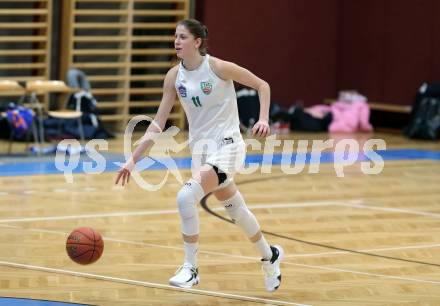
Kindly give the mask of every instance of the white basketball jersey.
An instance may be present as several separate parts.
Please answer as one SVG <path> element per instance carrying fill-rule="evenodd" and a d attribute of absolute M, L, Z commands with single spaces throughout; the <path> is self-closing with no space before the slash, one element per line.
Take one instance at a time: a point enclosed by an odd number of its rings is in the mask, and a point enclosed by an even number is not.
<path fill-rule="evenodd" d="M 189 139 L 191 147 L 197 141 L 201 139 L 208 139 L 220 142 L 225 138 L 233 137 L 235 141 L 242 141 L 239 126 L 239 120 L 236 94 L 232 80 L 222 80 L 211 70 L 209 63 L 209 55 L 205 55 L 202 63 L 197 69 L 189 71 L 180 62 L 175 85 L 179 99 L 185 111 L 189 124 Z"/>

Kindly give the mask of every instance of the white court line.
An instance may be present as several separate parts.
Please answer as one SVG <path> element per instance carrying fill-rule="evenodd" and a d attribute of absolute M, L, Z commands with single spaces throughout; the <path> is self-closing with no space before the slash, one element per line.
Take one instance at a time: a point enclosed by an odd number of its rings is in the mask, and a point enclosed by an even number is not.
<path fill-rule="evenodd" d="M 0 219 L 0 223 L 19 222 L 47 221 L 67 220 L 76 219 L 104 218 L 109 217 L 120 217 L 133 216 L 156 215 L 175 214 L 179 211 L 175 210 L 160 210 L 154 211 L 150 210 L 148 211 L 121 212 L 110 213 L 92 214 L 76 215 L 58 216 L 36 217 L 23 218 L 9 219 Z"/>
<path fill-rule="evenodd" d="M 127 212 L 102 213 L 98 214 L 87 214 L 77 215 L 57 216 L 33 217 L 9 219 L 0 219 L 0 223 L 19 222 L 48 221 L 52 221 L 78 219 L 103 218 L 110 217 L 144 216 L 149 215 L 156 215 L 177 214 L 178 210 L 147 210 Z M 304 202 L 290 203 L 278 203 L 254 205 L 247 205 L 251 209 L 259 209 L 282 208 L 297 208 L 321 206 L 345 206 L 347 202 L 357 205 L 361 201 L 355 200 L 346 202 L 330 201 Z M 214 211 L 224 211 L 224 207 L 217 207 L 211 210 Z"/>
<path fill-rule="evenodd" d="M 184 251 L 182 247 L 162 245 L 136 241 L 132 241 L 121 239 L 105 237 L 104 235 L 103 240 L 108 241 L 119 243 L 129 244 L 134 245 L 148 247 L 152 247 L 175 250 L 183 252 Z M 58 234 L 67 237 L 68 233 L 57 231 L 40 229 L 26 228 L 20 227 L 22 226 L 0 224 L 0 227 L 11 228 L 40 233 Z M 198 249 L 198 253 L 213 255 L 218 255 L 222 256 L 235 257 L 228 253 L 214 252 L 202 250 Z M 261 259 L 256 257 L 252 257 L 240 256 L 240 258 L 255 261 L 255 260 L 259 261 Z"/>
<path fill-rule="evenodd" d="M 288 265 L 298 266 L 307 268 L 316 269 L 328 270 L 334 272 L 341 272 L 374 277 L 391 279 L 415 282 L 421 283 L 440 284 L 440 281 L 428 280 L 405 277 L 364 272 L 360 271 L 320 266 L 310 265 L 283 261 L 283 264 Z M 155 244 L 141 242 L 131 241 L 126 240 L 103 237 L 104 241 L 109 241 L 129 244 L 143 246 L 163 248 L 176 250 L 183 251 L 183 247 L 170 246 Z M 261 259 L 259 257 L 255 257 L 238 255 L 234 254 L 224 253 L 213 251 L 205 251 L 199 249 L 199 253 L 233 258 L 244 259 L 254 261 L 258 261 Z M 67 236 L 67 234 L 63 232 L 36 229 L 22 228 L 18 226 L 10 225 L 0 225 L 2 227 L 15 228 L 19 228 L 25 230 L 39 232 L 52 233 L 61 234 Z"/>
<path fill-rule="evenodd" d="M 298 266 L 308 268 L 317 269 L 321 269 L 330 271 L 335 272 L 344 272 L 356 274 L 360 275 L 371 276 L 390 279 L 399 280 L 410 281 L 414 282 L 427 283 L 433 284 L 440 285 L 440 281 L 428 280 L 418 279 L 414 278 L 404 277 L 388 275 L 373 273 L 344 269 L 327 267 L 321 266 L 316 266 L 296 263 L 288 262 L 283 262 L 283 264 Z"/>
<path fill-rule="evenodd" d="M 335 201 L 312 202 L 294 203 L 279 203 L 249 206 L 250 208 L 255 209 L 282 208 L 308 207 L 319 206 L 329 206 L 333 205 L 338 206 L 342 206 L 358 208 L 365 208 L 382 210 L 387 209 L 382 207 L 371 207 L 358 204 L 360 200 L 354 200 L 342 203 Z M 177 213 L 177 210 L 165 210 L 163 211 L 145 211 L 122 213 L 117 213 L 89 215 L 70 216 L 50 217 L 34 218 L 8 219 L 0 220 L 0 223 L 12 222 L 12 220 L 19 220 L 15 222 L 23 222 L 36 220 L 47 220 L 47 218 L 57 220 L 66 218 L 80 218 L 85 216 L 90 218 L 108 216 L 144 215 L 149 215 Z M 332 268 L 319 266 L 306 265 L 287 262 L 283 262 L 286 264 L 307 267 L 316 269 L 320 269 L 357 274 L 379 277 L 426 283 L 440 284 L 440 282 L 428 280 L 409 278 L 370 273 L 352 270 Z M 136 242 L 130 242 L 116 239 L 106 238 L 106 240 L 124 243 L 130 243 L 140 245 L 155 247 L 159 247 L 182 250 L 180 248 L 169 246 L 154 245 L 152 244 Z M 250 259 L 254 260 L 258 258 L 216 252 L 200 251 L 200 253 L 206 253 L 224 256 L 246 259 Z M 422 212 L 403 210 L 399 212 L 420 214 L 427 215 Z M 212 210 L 224 210 L 221 207 Z M 427 216 L 432 216 L 429 212 Z"/>
<path fill-rule="evenodd" d="M 383 211 L 404 213 L 439 218 L 440 214 L 420 211 L 375 206 L 363 205 L 361 200 L 337 201 L 325 201 L 307 202 L 285 203 L 277 203 L 253 205 L 248 205 L 249 208 L 255 210 L 255 209 L 296 208 L 310 207 L 331 206 L 336 206 Z M 79 219 L 101 218 L 114 217 L 140 216 L 155 215 L 177 214 L 179 210 L 141 210 L 143 211 L 121 212 L 108 213 L 58 216 L 33 217 L 8 219 L 0 219 L 0 223 L 19 222 L 48 221 Z M 217 207 L 211 210 L 214 211 L 223 211 L 224 207 Z"/>
<path fill-rule="evenodd" d="M 0 261 L 0 265 L 15 268 L 40 271 L 51 273 L 55 273 L 101 280 L 126 284 L 147 287 L 157 289 L 161 289 L 184 292 L 199 295 L 204 295 L 222 298 L 253 302 L 269 304 L 307 306 L 309 305 L 290 302 L 275 300 L 232 294 L 214 291 L 195 289 L 186 289 L 163 284 L 133 280 L 130 279 L 114 277 L 96 274 L 80 272 L 69 270 L 51 268 L 39 266 L 16 263 L 12 262 Z"/>
<path fill-rule="evenodd" d="M 356 208 L 384 211 L 391 212 L 395 212 L 409 214 L 419 215 L 423 216 L 427 216 L 436 218 L 440 218 L 440 213 L 422 212 L 424 211 L 411 210 L 396 208 L 387 207 L 373 206 L 361 204 L 351 203 L 353 204 L 343 204 L 341 203 L 336 205 L 345 206 Z"/>
<path fill-rule="evenodd" d="M 360 252 L 372 252 L 391 251 L 395 251 L 413 249 L 423 249 L 440 247 L 440 244 L 432 244 L 428 245 L 413 245 L 409 246 L 391 247 L 384 248 L 368 249 L 355 250 L 353 251 Z M 352 252 L 344 251 L 335 251 L 331 252 L 311 253 L 301 254 L 297 254 L 289 255 L 285 256 L 285 258 L 306 257 L 316 257 L 330 255 L 337 255 L 348 254 L 353 255 L 353 253 Z"/>
<path fill-rule="evenodd" d="M 78 215 L 58 216 L 36 217 L 21 218 L 11 219 L 0 219 L 0 223 L 19 222 L 46 221 L 48 221 L 78 219 L 101 218 L 110 217 L 144 216 L 147 215 L 156 215 L 177 214 L 179 210 L 142 210 L 144 211 L 124 212 L 105 213 L 97 214 L 88 214 Z M 261 205 L 248 205 L 249 208 L 254 209 L 282 208 L 298 208 L 307 207 L 322 206 L 341 205 L 345 203 L 341 203 L 326 201 L 320 202 L 284 203 L 265 204 Z M 222 211 L 225 209 L 222 207 L 218 207 L 211 210 L 215 211 Z M 359 202 L 357 200 L 354 204 Z"/>
<path fill-rule="evenodd" d="M 297 263 L 283 261 L 283 264 L 290 265 L 298 266 L 315 269 L 320 269 L 327 270 L 335 272 L 341 272 L 369 276 L 383 278 L 393 279 L 423 283 L 440 284 L 440 281 L 427 280 L 421 279 L 412 278 L 387 275 L 375 273 L 371 273 L 353 270 L 325 267 L 321 266 L 309 265 Z M 260 259 L 259 257 L 255 257 L 238 255 L 233 254 L 210 251 L 199 250 L 199 253 L 221 256 L 231 257 L 255 261 L 259 261 Z M 130 241 L 115 239 L 111 239 L 116 242 L 148 246 L 155 247 L 162 247 L 161 245 Z M 163 247 L 168 248 L 177 249 L 183 251 L 182 248 L 166 246 Z"/>
<path fill-rule="evenodd" d="M 369 249 L 353 250 L 359 252 L 372 252 L 391 251 L 395 251 L 413 249 L 423 249 L 440 247 L 440 244 L 429 244 L 427 245 L 415 245 L 381 248 Z M 121 239 L 104 237 L 106 241 L 136 245 L 143 246 L 154 247 L 177 250 L 183 252 L 183 248 L 181 247 L 162 245 L 142 242 L 125 240 Z M 344 251 L 335 251 L 333 252 L 309 253 L 299 254 L 285 255 L 285 258 L 308 257 L 316 257 L 330 255 L 338 255 L 347 254 L 352 255 L 355 253 Z M 58 234 L 63 235 L 67 237 L 67 233 L 58 231 L 39 229 L 25 228 L 18 226 L 10 225 L 6 225 L 0 224 L 0 227 L 12 228 L 19 229 L 41 233 Z M 228 253 L 214 252 L 202 250 L 199 250 L 199 253 L 214 255 L 230 256 L 232 255 Z M 241 258 L 246 259 L 254 260 L 259 258 L 255 257 L 245 256 L 241 256 Z"/>

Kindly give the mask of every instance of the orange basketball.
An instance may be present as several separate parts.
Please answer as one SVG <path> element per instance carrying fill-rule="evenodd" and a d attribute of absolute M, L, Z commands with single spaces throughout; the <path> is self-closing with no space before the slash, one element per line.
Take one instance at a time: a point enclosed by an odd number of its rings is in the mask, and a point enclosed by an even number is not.
<path fill-rule="evenodd" d="M 101 256 L 103 252 L 104 244 L 103 240 L 101 236 L 98 232 L 91 228 L 87 227 L 81 227 L 76 229 L 71 232 L 67 239 L 66 246 L 66 250 L 70 258 L 77 263 L 84 265 L 90 264 L 96 262 Z"/>

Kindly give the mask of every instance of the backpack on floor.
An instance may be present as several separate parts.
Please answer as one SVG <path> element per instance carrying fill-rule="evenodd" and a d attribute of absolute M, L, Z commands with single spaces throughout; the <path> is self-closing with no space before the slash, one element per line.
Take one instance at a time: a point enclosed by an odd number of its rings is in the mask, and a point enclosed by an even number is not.
<path fill-rule="evenodd" d="M 416 111 L 411 119 L 409 126 L 406 128 L 405 133 L 409 138 L 421 139 L 434 140 L 438 139 L 440 134 L 440 99 L 432 97 L 424 97 L 420 102 Z"/>
<path fill-rule="evenodd" d="M 424 83 L 421 87 L 414 103 L 409 125 L 405 128 L 405 135 L 411 138 L 418 139 L 435 140 L 439 138 L 440 134 L 440 86 L 437 84 L 430 84 Z"/>

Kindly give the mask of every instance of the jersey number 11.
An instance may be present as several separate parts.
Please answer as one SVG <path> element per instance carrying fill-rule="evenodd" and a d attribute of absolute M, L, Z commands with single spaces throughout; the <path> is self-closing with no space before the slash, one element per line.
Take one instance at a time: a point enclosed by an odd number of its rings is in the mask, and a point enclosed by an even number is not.
<path fill-rule="evenodd" d="M 201 107 L 202 105 L 200 101 L 199 96 L 195 96 L 194 98 L 194 96 L 190 99 L 192 99 L 192 101 L 196 107 Z"/>

